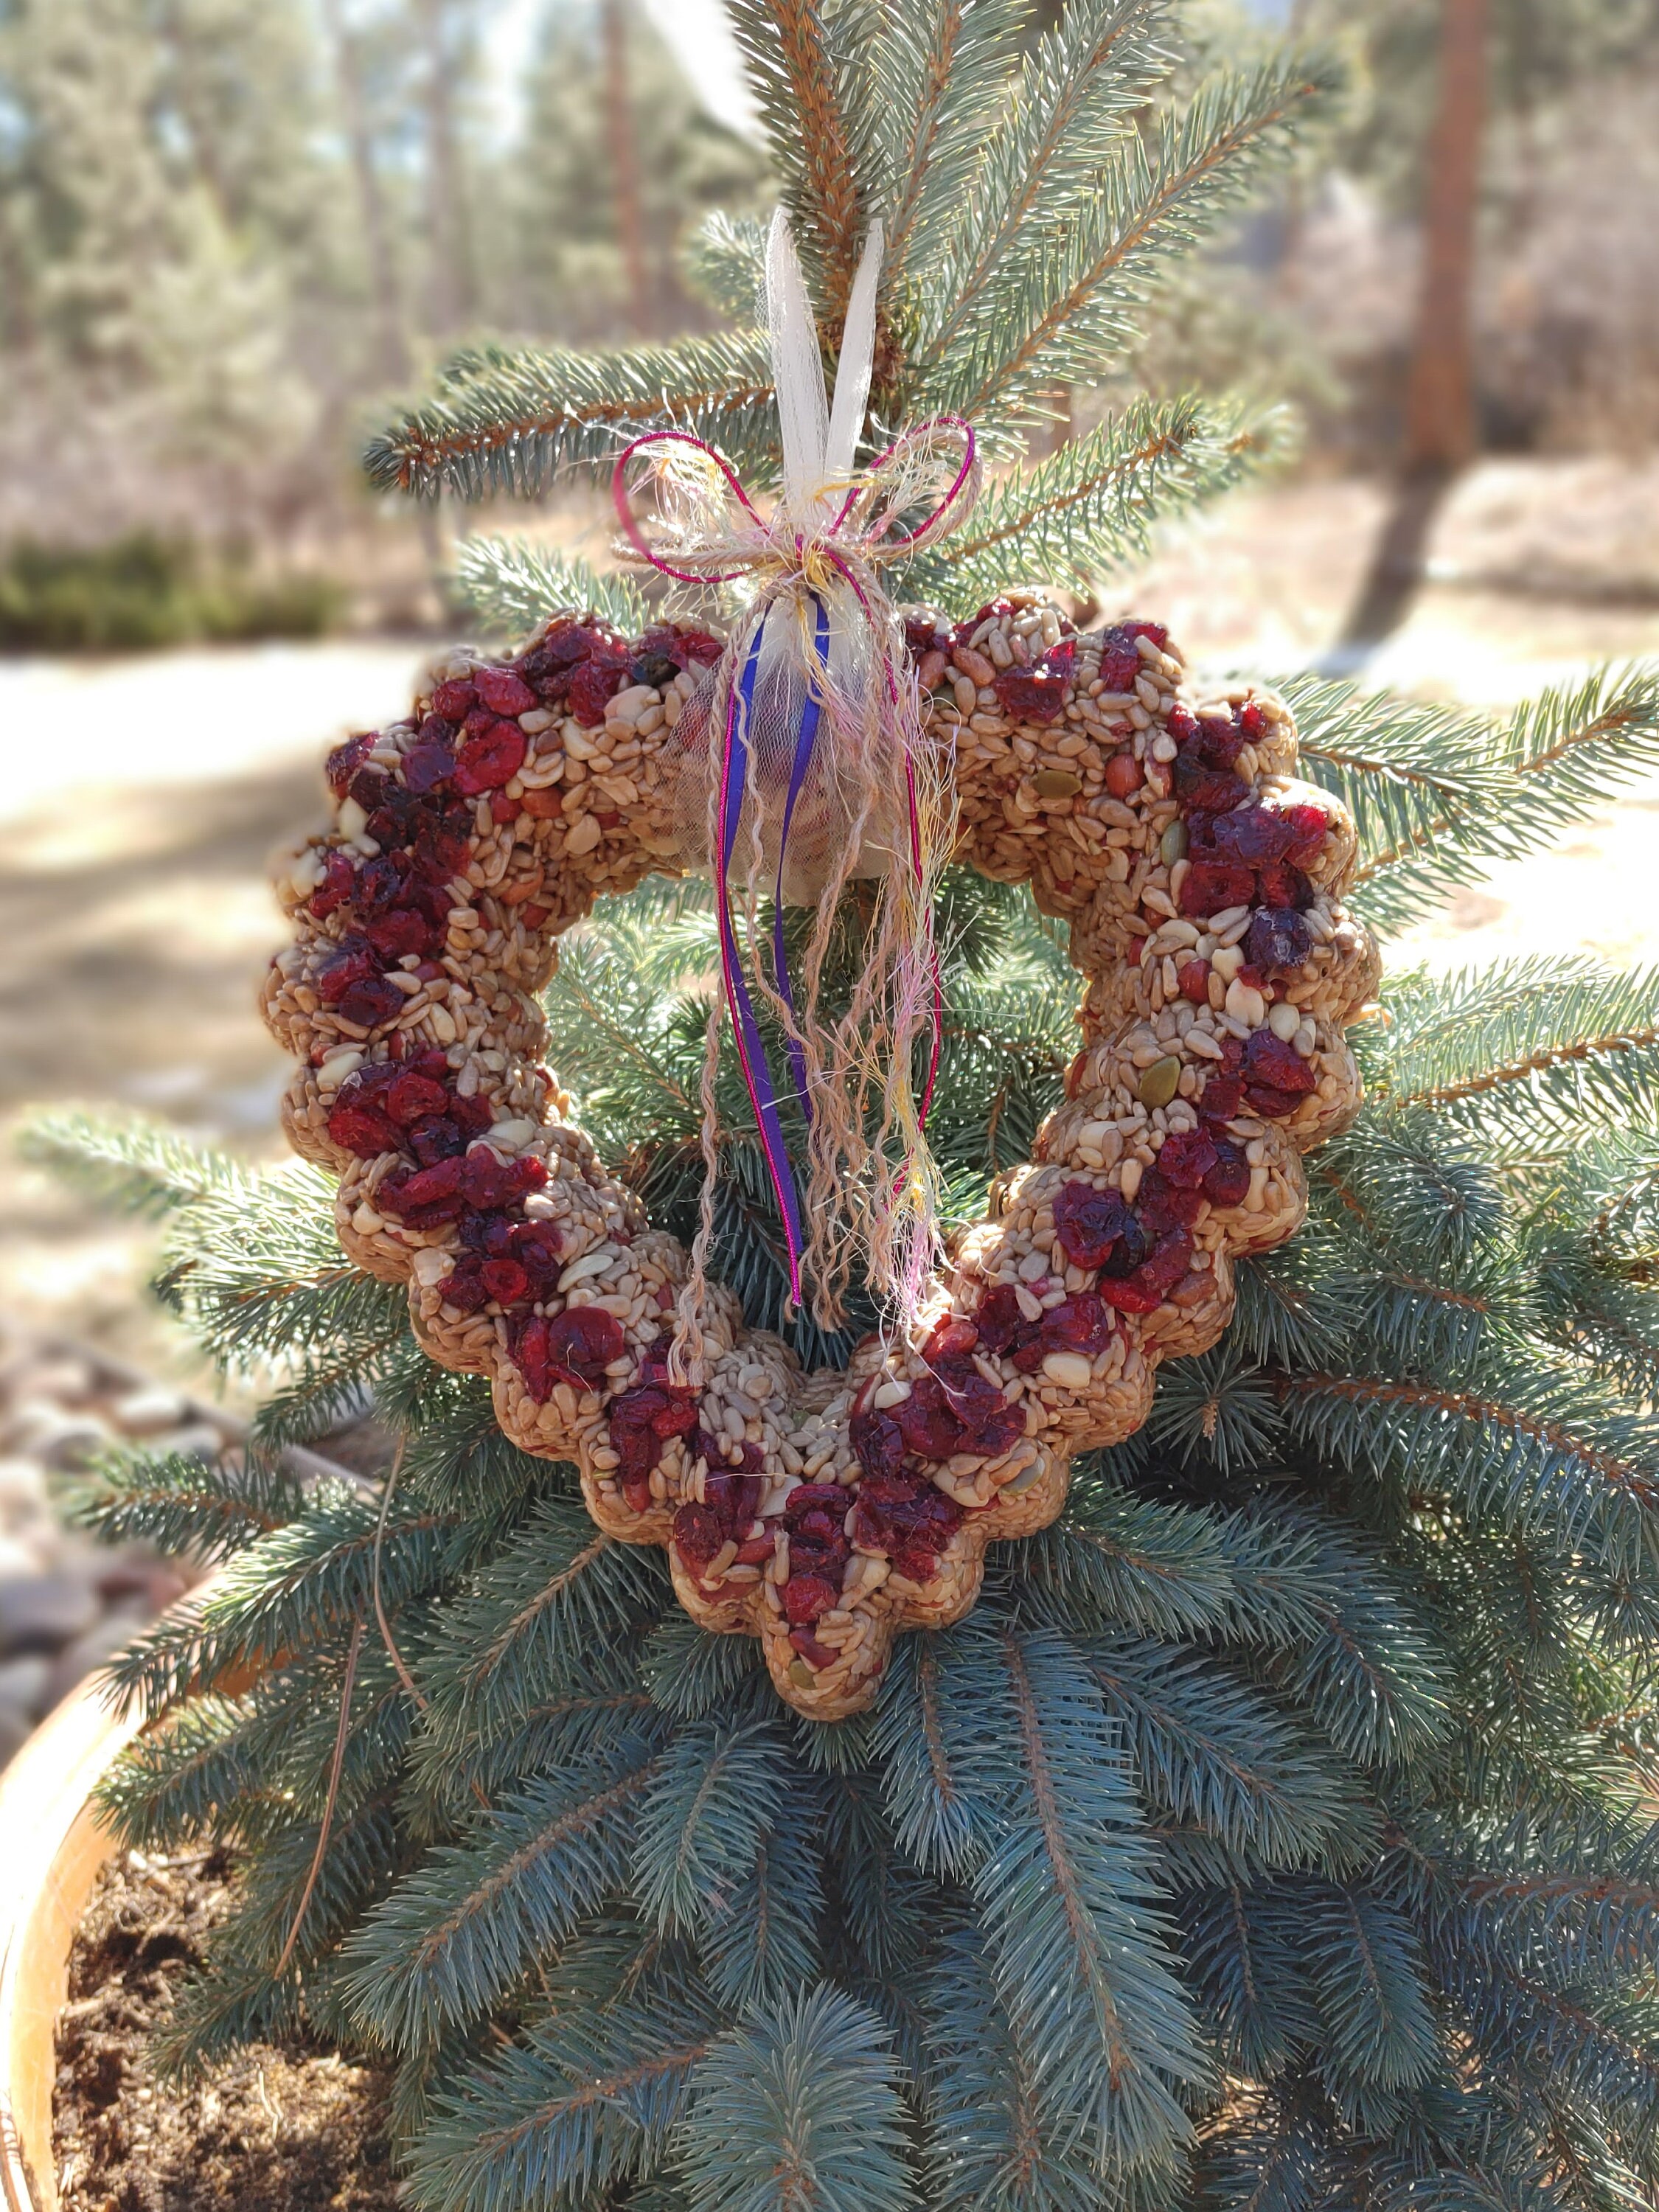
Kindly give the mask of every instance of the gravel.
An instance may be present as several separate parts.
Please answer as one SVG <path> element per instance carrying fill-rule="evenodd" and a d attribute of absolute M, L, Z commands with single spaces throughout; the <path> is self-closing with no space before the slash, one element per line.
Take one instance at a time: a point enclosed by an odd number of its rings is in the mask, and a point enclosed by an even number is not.
<path fill-rule="evenodd" d="M 188 1586 L 188 1572 L 137 1544 L 107 1548 L 64 1526 L 59 1509 L 65 1486 L 99 1453 L 120 1442 L 141 1442 L 148 1450 L 185 1449 L 212 1455 L 238 1445 L 244 1431 L 233 1418 L 150 1379 L 94 1349 L 39 1334 L 0 1315 L 0 1765 L 8 1761 L 48 1711 Z"/>

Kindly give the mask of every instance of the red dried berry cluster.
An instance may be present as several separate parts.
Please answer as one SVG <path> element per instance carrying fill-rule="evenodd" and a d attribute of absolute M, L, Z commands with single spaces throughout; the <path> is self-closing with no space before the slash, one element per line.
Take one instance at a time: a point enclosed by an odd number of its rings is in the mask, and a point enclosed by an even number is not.
<path fill-rule="evenodd" d="M 1075 672 L 1076 649 L 1074 627 L 1061 617 L 1062 640 L 1031 663 L 998 671 L 992 681 L 1003 711 L 1021 721 L 1046 726 L 1060 717 Z M 951 628 L 927 617 L 913 617 L 905 623 L 906 646 L 913 660 L 919 664 L 933 651 L 948 659 L 954 647 L 966 646 L 987 619 L 1014 611 L 1014 603 L 1003 597 L 982 606 L 975 614 Z M 1136 625 L 1144 629 L 1152 634 L 1154 625 Z"/>
<path fill-rule="evenodd" d="M 397 1021 L 406 1000 L 389 974 L 412 957 L 416 980 L 436 980 L 453 901 L 447 887 L 472 856 L 476 800 L 487 795 L 495 819 L 510 820 L 519 805 L 503 789 L 525 763 L 528 741 L 516 718 L 538 707 L 556 707 L 590 727 L 603 721 L 608 700 L 629 682 L 668 683 L 682 668 L 710 665 L 723 648 L 708 632 L 664 624 L 649 630 L 635 647 L 596 625 L 558 623 L 520 659 L 438 684 L 415 738 L 393 770 L 372 761 L 373 733 L 356 735 L 330 755 L 326 771 L 337 798 L 355 800 L 380 854 L 362 861 L 337 848 L 325 856 L 323 880 L 307 903 L 313 918 L 346 925 L 313 978 L 321 1001 L 371 1035 Z M 365 1159 L 399 1152 L 406 1164 L 386 1176 L 374 1194 L 377 1208 L 415 1229 L 460 1222 L 461 1255 L 439 1291 L 459 1311 L 472 1314 L 492 1302 L 517 1319 L 510 1338 L 512 1355 L 533 1396 L 544 1402 L 561 1380 L 580 1390 L 598 1386 L 623 1346 L 621 1328 L 610 1314 L 583 1308 L 548 1320 L 522 1310 L 554 1295 L 562 1265 L 562 1237 L 552 1223 L 525 1219 L 520 1201 L 548 1180 L 544 1164 L 532 1157 L 503 1163 L 479 1139 L 494 1119 L 487 1099 L 459 1096 L 446 1054 L 435 1048 L 406 1060 L 403 1035 L 392 1030 L 384 1061 L 359 1068 L 337 1091 L 326 1124 L 332 1142 Z M 548 908 L 526 903 L 521 919 L 532 929 L 548 919 Z"/>
<path fill-rule="evenodd" d="M 1167 726 L 1180 747 L 1174 765 L 1175 790 L 1187 823 L 1188 868 L 1179 895 L 1182 912 L 1200 919 L 1240 906 L 1256 908 L 1244 947 L 1249 966 L 1261 977 L 1300 968 L 1312 951 L 1312 939 L 1303 915 L 1315 896 L 1303 866 L 1316 856 L 1330 825 L 1323 809 L 1307 804 L 1275 811 L 1250 801 L 1249 786 L 1233 770 L 1239 751 L 1264 730 L 1259 707 L 1249 702 L 1227 711 L 1195 717 L 1182 706 L 1170 710 Z"/>

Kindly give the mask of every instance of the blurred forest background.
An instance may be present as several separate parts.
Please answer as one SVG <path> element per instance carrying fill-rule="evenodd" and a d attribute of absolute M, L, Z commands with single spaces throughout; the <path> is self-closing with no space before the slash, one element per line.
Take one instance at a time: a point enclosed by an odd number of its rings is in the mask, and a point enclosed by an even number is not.
<path fill-rule="evenodd" d="M 124 646 L 210 636 L 422 628 L 435 621 L 446 519 L 377 509 L 354 471 L 363 428 L 447 351 L 495 336 L 582 343 L 668 332 L 711 319 L 681 275 L 679 245 L 708 209 L 763 210 L 769 185 L 755 147 L 709 114 L 637 0 L 0 0 L 0 647 Z M 1312 477 L 1392 471 L 1402 454 L 1442 46 L 1461 13 L 1484 64 L 1461 130 L 1478 151 L 1474 252 L 1466 279 L 1473 342 L 1472 444 L 1487 453 L 1642 453 L 1659 442 L 1659 0 L 1188 0 L 1187 20 L 1212 51 L 1287 34 L 1334 38 L 1352 58 L 1352 92 L 1342 113 L 1217 253 L 1163 297 L 1139 370 L 1155 386 L 1257 382 L 1301 403 L 1301 470 Z M 1626 573 L 1615 587 L 1646 595 L 1659 576 Z"/>

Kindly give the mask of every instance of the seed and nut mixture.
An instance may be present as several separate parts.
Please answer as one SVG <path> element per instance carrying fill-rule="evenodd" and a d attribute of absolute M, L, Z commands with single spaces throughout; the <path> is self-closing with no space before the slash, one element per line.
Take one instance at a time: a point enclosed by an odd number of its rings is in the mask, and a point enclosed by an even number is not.
<path fill-rule="evenodd" d="M 897 1631 L 955 1621 L 974 1603 L 988 1542 L 1036 1532 L 1060 1511 L 1072 1456 L 1132 1434 L 1146 1419 L 1158 1364 L 1214 1343 L 1233 1310 L 1232 1261 L 1293 1234 L 1306 1204 L 1300 1157 L 1352 1120 L 1361 1092 L 1343 1030 L 1375 992 L 1376 948 L 1340 903 L 1355 860 L 1354 827 L 1338 799 L 1295 780 L 1296 736 L 1283 703 L 1247 687 L 1191 697 L 1164 629 L 1140 621 L 1080 635 L 1037 593 L 1008 592 L 961 624 L 912 609 L 904 627 L 930 735 L 953 756 L 961 858 L 1070 921 L 1084 1042 L 1030 1161 L 998 1181 L 988 1217 L 957 1237 L 912 1343 L 866 1340 L 846 1370 L 808 1374 L 719 1286 L 707 1299 L 700 1381 L 677 1382 L 667 1356 L 689 1255 L 604 1169 L 538 1054 L 556 937 L 604 895 L 632 888 L 674 854 L 675 727 L 709 686 L 720 640 L 668 623 L 629 642 L 592 617 L 558 615 L 510 661 L 458 651 L 440 661 L 407 720 L 345 743 L 329 759 L 335 823 L 284 860 L 279 890 L 296 933 L 270 972 L 264 1005 L 271 1030 L 302 1063 L 283 1109 L 297 1151 L 339 1171 L 338 1229 L 348 1255 L 379 1279 L 408 1283 L 417 1336 L 441 1365 L 489 1376 L 502 1429 L 530 1453 L 575 1461 L 593 1520 L 615 1539 L 665 1547 L 685 1608 L 708 1629 L 758 1635 L 779 1693 L 809 1717 L 838 1719 L 870 1702 Z"/>

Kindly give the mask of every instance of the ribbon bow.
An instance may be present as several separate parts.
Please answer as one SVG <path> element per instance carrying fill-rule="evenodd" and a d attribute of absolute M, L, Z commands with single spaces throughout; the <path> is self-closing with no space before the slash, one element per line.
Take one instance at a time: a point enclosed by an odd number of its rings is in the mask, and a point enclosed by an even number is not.
<path fill-rule="evenodd" d="M 923 549 L 964 519 L 977 494 L 980 465 L 971 425 L 945 415 L 901 434 L 860 474 L 853 467 L 872 382 L 883 230 L 872 225 L 850 294 L 832 404 L 827 404 L 816 322 L 786 216 L 779 210 L 767 243 L 768 317 L 783 461 L 781 495 L 769 516 L 759 511 L 726 459 L 690 432 L 664 428 L 634 438 L 617 457 L 611 486 L 629 554 L 678 582 L 705 586 L 745 582 L 747 612 L 712 675 L 707 731 L 721 732 L 717 772 L 702 758 L 709 861 L 715 877 L 723 994 L 787 1239 L 791 1301 L 800 1304 L 803 1255 L 817 1258 L 820 1318 L 836 1318 L 847 1263 L 835 1230 L 851 1203 L 873 1276 L 911 1319 L 936 1246 L 936 1196 L 923 1132 L 939 1063 L 941 996 L 932 921 L 933 884 L 953 842 L 949 789 L 924 731 L 902 632 L 878 572 Z M 810 1133 L 812 1206 L 805 1219 L 732 915 L 732 879 L 741 834 L 746 834 L 750 912 L 763 854 L 774 867 L 771 981 L 751 959 L 756 984 L 783 1024 L 793 1087 Z M 830 1033 L 817 1018 L 817 982 L 836 899 L 854 873 L 881 878 L 881 905 L 850 1015 Z M 808 1005 L 798 1009 L 785 953 L 785 892 L 817 902 L 817 923 L 804 959 Z M 659 526 L 649 540 L 635 518 L 628 478 L 647 454 Z M 924 1023 L 932 1027 L 928 1072 L 919 1103 L 912 1094 L 911 1054 Z M 871 1090 L 883 1100 L 873 1140 L 865 1132 Z M 706 1193 L 697 1273 L 713 1222 Z"/>

